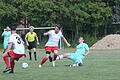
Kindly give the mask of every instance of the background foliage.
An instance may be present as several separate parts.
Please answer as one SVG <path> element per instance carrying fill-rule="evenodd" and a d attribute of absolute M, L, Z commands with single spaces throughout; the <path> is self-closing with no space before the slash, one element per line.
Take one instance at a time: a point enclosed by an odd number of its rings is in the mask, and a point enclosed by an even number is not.
<path fill-rule="evenodd" d="M 106 26 L 110 26 L 112 22 L 112 7 L 111 3 L 119 2 L 120 0 L 98 0 L 0 0 L 0 29 L 3 30 L 6 26 L 17 25 L 21 19 L 27 20 L 28 21 L 27 25 L 31 24 L 32 25 L 36 27 L 45 26 L 53 26 L 56 24 L 60 24 L 63 29 L 63 32 L 66 38 L 73 44 L 75 44 L 79 37 L 79 36 L 83 36 L 87 37 L 87 39 L 86 41 L 91 45 L 101 37 L 107 34 L 105 32 L 106 27 L 105 29 Z M 38 31 L 38 34 L 42 33 Z M 3 32 L 1 31 L 0 31 L 1 34 Z"/>

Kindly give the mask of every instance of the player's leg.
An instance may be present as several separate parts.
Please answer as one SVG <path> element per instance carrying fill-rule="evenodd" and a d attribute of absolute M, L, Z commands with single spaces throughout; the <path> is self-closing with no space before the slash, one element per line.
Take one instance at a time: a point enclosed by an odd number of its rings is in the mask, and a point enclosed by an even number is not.
<path fill-rule="evenodd" d="M 50 52 L 46 51 L 46 57 L 43 58 L 39 66 L 40 67 L 46 62 L 50 55 Z"/>
<path fill-rule="evenodd" d="M 37 60 L 36 49 L 37 48 L 33 48 L 34 54 L 34 59 Z"/>
<path fill-rule="evenodd" d="M 49 61 L 52 62 L 52 58 L 49 54 Z"/>
<path fill-rule="evenodd" d="M 30 55 L 32 55 L 31 51 L 32 47 L 32 43 L 30 42 L 28 42 L 29 46 L 28 45 L 29 53 L 29 60 L 32 60 L 32 56 Z"/>
<path fill-rule="evenodd" d="M 53 53 L 54 53 L 54 57 L 52 63 L 53 67 L 55 67 L 55 61 L 58 55 L 58 50 L 54 50 Z"/>
<path fill-rule="evenodd" d="M 69 53 L 65 53 L 65 54 L 60 55 L 59 54 L 55 60 L 60 60 L 64 58 L 68 58 L 69 59 L 70 54 Z"/>
<path fill-rule="evenodd" d="M 36 42 L 34 42 L 36 41 L 32 42 L 32 46 L 34 53 L 34 59 L 37 60 L 36 48 Z"/>
<path fill-rule="evenodd" d="M 54 53 L 54 57 L 53 61 L 55 61 L 56 57 L 57 59 L 58 53 L 58 48 L 59 47 L 56 46 L 52 47 L 52 52 Z"/>
<path fill-rule="evenodd" d="M 76 58 L 75 64 L 67 65 L 65 66 L 74 67 L 78 67 L 83 65 L 82 59 L 78 60 Z"/>
<path fill-rule="evenodd" d="M 9 57 L 8 53 L 4 53 L 3 55 L 3 59 L 6 65 L 6 67 L 4 71 L 3 69 L 3 73 L 8 72 L 10 69 L 11 71 L 10 63 L 8 57 Z"/>
<path fill-rule="evenodd" d="M 54 50 L 54 61 L 55 61 L 58 55 L 58 50 Z"/>
<path fill-rule="evenodd" d="M 11 69 L 9 73 L 14 73 L 14 69 L 15 63 L 13 58 L 10 58 L 10 61 Z"/>
<path fill-rule="evenodd" d="M 10 55 L 10 61 L 11 69 L 9 73 L 14 73 L 15 61 L 16 60 L 17 61 L 23 56 L 25 56 L 25 54 L 17 54 L 12 51 L 11 52 L 9 55 Z"/>
<path fill-rule="evenodd" d="M 79 56 L 74 53 L 72 53 L 69 57 L 69 59 L 73 61 L 75 64 L 68 65 L 66 66 L 73 67 L 82 66 L 83 62 L 82 61 L 83 58 Z"/>
<path fill-rule="evenodd" d="M 31 49 L 29 49 L 29 60 L 32 60 L 32 55 L 31 57 L 32 52 L 31 54 Z"/>
<path fill-rule="evenodd" d="M 50 54 L 52 51 L 52 47 L 48 46 L 45 46 L 46 55 L 47 54 Z M 52 62 L 52 57 L 49 55 L 49 61 Z"/>

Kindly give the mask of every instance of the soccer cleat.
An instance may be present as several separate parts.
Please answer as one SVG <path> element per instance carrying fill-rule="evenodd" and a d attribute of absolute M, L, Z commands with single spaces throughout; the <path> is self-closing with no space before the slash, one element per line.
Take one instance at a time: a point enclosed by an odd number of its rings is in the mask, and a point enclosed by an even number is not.
<path fill-rule="evenodd" d="M 11 71 L 8 73 L 12 74 L 15 73 Z"/>
<path fill-rule="evenodd" d="M 6 67 L 4 71 L 2 72 L 5 73 L 11 70 L 11 67 Z"/>
<path fill-rule="evenodd" d="M 70 67 L 70 65 L 69 65 L 65 65 L 63 66 Z"/>
<path fill-rule="evenodd" d="M 55 66 L 55 61 L 52 61 L 52 64 L 54 68 Z"/>
<path fill-rule="evenodd" d="M 43 66 L 40 64 L 39 67 L 40 68 Z"/>
<path fill-rule="evenodd" d="M 34 60 L 37 61 L 37 59 Z"/>
<path fill-rule="evenodd" d="M 64 66 L 68 67 L 78 67 L 84 65 L 82 63 L 78 63 L 77 64 L 67 65 Z"/>
<path fill-rule="evenodd" d="M 84 64 L 82 63 L 78 63 L 78 66 L 82 66 Z"/>

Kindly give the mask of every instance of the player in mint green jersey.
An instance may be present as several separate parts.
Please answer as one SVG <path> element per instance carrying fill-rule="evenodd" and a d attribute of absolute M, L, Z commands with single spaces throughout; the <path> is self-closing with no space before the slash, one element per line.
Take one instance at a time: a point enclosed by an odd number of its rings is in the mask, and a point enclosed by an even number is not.
<path fill-rule="evenodd" d="M 89 54 L 89 48 L 87 44 L 83 42 L 85 41 L 84 40 L 83 37 L 80 37 L 79 40 L 80 45 L 79 43 L 76 47 L 76 51 L 75 52 L 70 54 L 71 53 L 67 53 L 57 56 L 56 60 L 61 60 L 59 59 L 67 58 L 75 62 L 75 64 L 69 65 L 65 65 L 67 66 L 74 67 L 75 66 L 79 66 L 83 65 L 83 60 L 85 57 L 86 56 Z"/>
<path fill-rule="evenodd" d="M 8 41 L 11 34 L 11 32 L 9 26 L 7 26 L 6 29 L 2 34 L 2 35 L 4 38 L 4 44 L 3 42 L 4 49 L 3 54 L 6 48 L 7 50 L 8 45 Z"/>
<path fill-rule="evenodd" d="M 3 47 L 4 47 L 3 52 L 3 54 L 8 47 L 8 44 L 9 38 L 11 34 L 11 32 L 9 26 L 8 27 L 7 25 L 6 30 L 4 30 L 4 32 L 2 34 L 3 38 L 4 36 L 4 40 Z M 3 60 L 9 61 L 8 57 L 4 57 Z M 6 68 L 9 67 L 10 67 L 10 63 L 6 63 Z"/>

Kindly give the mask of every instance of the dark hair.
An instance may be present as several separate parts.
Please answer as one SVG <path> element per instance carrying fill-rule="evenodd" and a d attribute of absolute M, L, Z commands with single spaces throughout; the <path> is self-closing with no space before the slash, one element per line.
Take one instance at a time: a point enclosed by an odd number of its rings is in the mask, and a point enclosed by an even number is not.
<path fill-rule="evenodd" d="M 55 28 L 56 27 L 60 28 L 59 29 L 60 31 L 61 27 L 60 24 L 56 24 Z"/>
<path fill-rule="evenodd" d="M 11 31 L 15 31 L 16 29 L 15 25 L 14 27 L 13 25 L 11 28 Z"/>

